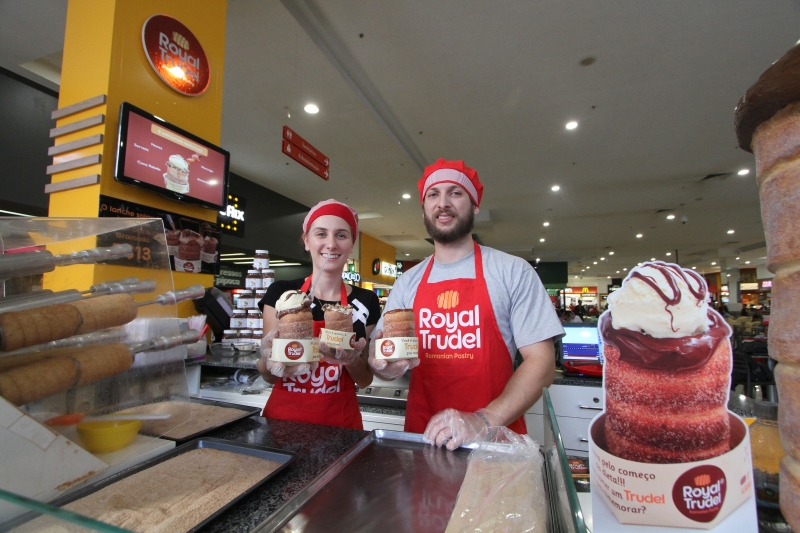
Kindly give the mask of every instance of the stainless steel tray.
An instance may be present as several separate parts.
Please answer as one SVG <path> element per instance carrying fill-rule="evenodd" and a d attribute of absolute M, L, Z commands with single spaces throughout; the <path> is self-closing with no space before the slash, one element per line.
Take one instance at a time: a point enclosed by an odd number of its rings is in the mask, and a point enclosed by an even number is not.
<path fill-rule="evenodd" d="M 167 440 L 175 441 L 177 446 L 188 442 L 198 438 L 210 432 L 227 426 L 233 423 L 261 412 L 261 408 L 257 407 L 235 404 L 212 400 L 192 398 L 190 403 L 230 408 L 242 411 L 241 415 L 222 424 L 204 429 L 182 438 L 175 438 L 164 435 L 158 435 L 147 433 L 142 430 L 142 434 L 146 434 Z"/>
<path fill-rule="evenodd" d="M 375 430 L 361 441 L 267 519 L 252 531 L 260 533 L 275 532 L 309 533 L 343 531 L 350 533 L 370 532 L 403 533 L 441 533 L 445 531 L 467 469 L 467 458 L 471 450 L 465 447 L 452 451 L 424 444 L 420 434 L 380 430 Z"/>
<path fill-rule="evenodd" d="M 194 533 L 218 516 L 237 502 L 255 490 L 283 470 L 297 458 L 296 452 L 257 446 L 213 438 L 206 438 L 192 441 L 154 458 L 97 482 L 78 489 L 62 497 L 53 500 L 50 504 L 57 507 L 61 507 L 89 495 L 129 476 L 152 467 L 184 453 L 201 448 L 210 448 L 257 457 L 281 463 L 279 467 L 215 512 L 186 533 Z M 29 513 L 5 524 L 0 530 L 6 531 L 40 515 Z"/>

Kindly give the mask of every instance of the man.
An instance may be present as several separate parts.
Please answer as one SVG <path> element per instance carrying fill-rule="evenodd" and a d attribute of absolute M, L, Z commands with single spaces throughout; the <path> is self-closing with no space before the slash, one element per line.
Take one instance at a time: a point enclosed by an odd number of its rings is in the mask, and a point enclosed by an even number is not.
<path fill-rule="evenodd" d="M 578 300 L 578 305 L 574 308 L 574 312 L 578 317 L 583 318 L 586 314 L 586 310 L 582 303 L 582 300 Z"/>
<path fill-rule="evenodd" d="M 474 440 L 489 427 L 505 425 L 518 433 L 527 434 L 522 414 L 541 397 L 543 387 L 553 382 L 555 361 L 553 340 L 564 333 L 550 300 L 534 269 L 524 260 L 474 243 L 471 234 L 475 215 L 479 212 L 483 188 L 476 171 L 464 165 L 463 161 L 446 161 L 441 159 L 426 169 L 418 185 L 426 229 L 434 241 L 435 254 L 402 275 L 390 293 L 385 310 L 413 308 L 419 347 L 419 359 L 388 363 L 374 358 L 375 340 L 382 335 L 382 321 L 378 324 L 370 346 L 369 362 L 375 374 L 384 379 L 395 379 L 413 367 L 406 412 L 405 431 L 424 433 L 425 440 L 438 446 L 446 443 L 449 450 Z M 512 364 L 517 348 L 524 362 L 513 373 Z"/>

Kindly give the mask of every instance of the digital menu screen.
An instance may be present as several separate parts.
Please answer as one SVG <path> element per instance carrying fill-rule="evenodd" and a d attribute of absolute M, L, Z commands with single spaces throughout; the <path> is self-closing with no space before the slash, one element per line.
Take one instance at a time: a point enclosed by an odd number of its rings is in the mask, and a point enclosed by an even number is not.
<path fill-rule="evenodd" d="M 598 331 L 597 326 L 578 326 L 574 327 L 564 327 L 565 335 L 562 339 L 563 356 L 564 360 L 577 359 L 597 359 L 601 357 L 601 342 Z"/>
<path fill-rule="evenodd" d="M 127 103 L 123 103 L 121 108 L 118 152 L 115 177 L 118 181 L 148 189 L 179 201 L 194 203 L 214 208 L 223 208 L 225 204 L 229 162 L 229 152 Z"/>

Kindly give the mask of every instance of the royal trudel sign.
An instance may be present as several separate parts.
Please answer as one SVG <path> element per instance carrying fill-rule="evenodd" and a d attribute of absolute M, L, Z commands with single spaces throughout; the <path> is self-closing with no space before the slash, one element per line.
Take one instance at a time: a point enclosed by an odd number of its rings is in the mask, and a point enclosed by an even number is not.
<path fill-rule="evenodd" d="M 187 96 L 196 96 L 202 94 L 209 86 L 210 74 L 208 60 L 200 43 L 191 31 L 178 20 L 166 15 L 153 15 L 144 24 L 142 30 L 142 41 L 145 54 L 156 73 L 169 87 Z"/>

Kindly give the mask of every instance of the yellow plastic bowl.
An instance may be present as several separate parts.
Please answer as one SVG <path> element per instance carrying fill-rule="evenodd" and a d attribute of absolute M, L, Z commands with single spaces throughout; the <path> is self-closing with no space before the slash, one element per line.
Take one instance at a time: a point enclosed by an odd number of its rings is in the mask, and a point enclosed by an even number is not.
<path fill-rule="evenodd" d="M 142 420 L 134 420 L 132 421 L 109 421 L 87 422 L 77 424 L 77 431 L 84 446 L 87 450 L 93 453 L 105 453 L 115 451 L 123 448 L 132 442 L 136 436 L 142 424 Z"/>

